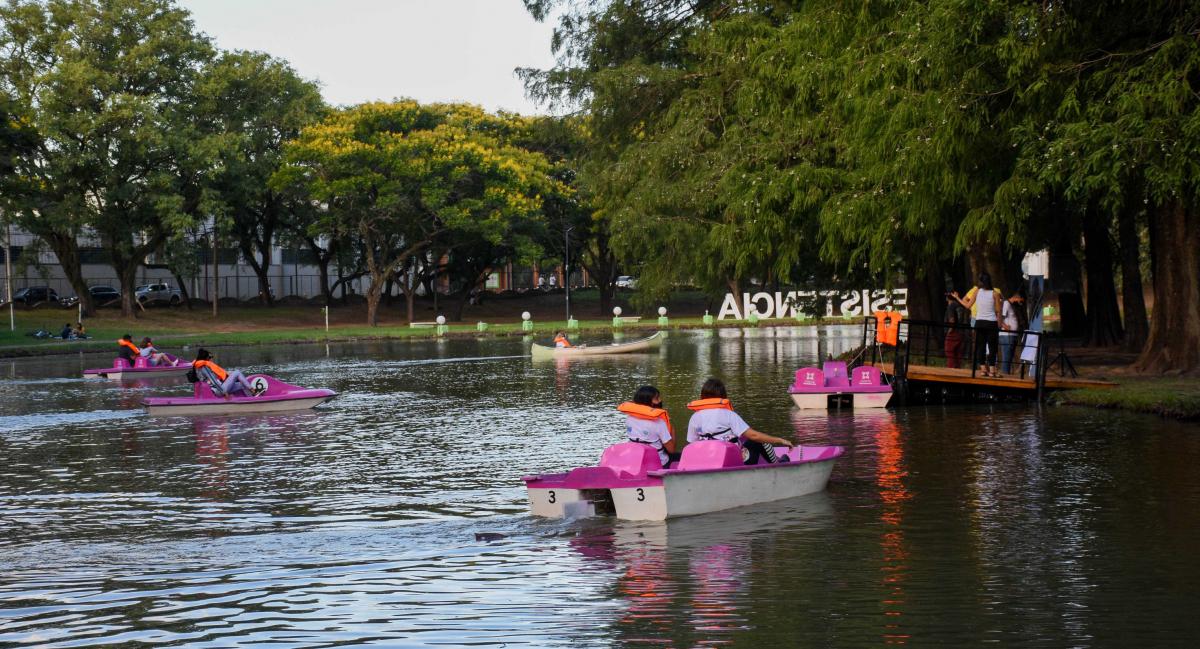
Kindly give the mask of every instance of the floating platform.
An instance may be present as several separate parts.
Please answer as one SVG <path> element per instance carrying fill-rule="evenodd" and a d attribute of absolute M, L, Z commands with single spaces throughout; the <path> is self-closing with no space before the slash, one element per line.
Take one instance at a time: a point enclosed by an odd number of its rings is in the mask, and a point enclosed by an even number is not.
<path fill-rule="evenodd" d="M 866 363 L 877 367 L 885 374 L 903 383 L 907 401 L 923 401 L 925 397 L 965 397 L 982 393 L 990 393 L 1002 396 L 1034 399 L 1038 397 L 1038 384 L 1033 376 L 1015 376 L 986 377 L 977 373 L 973 377 L 970 368 L 950 368 L 933 366 L 909 365 L 903 377 L 897 377 L 893 363 L 885 362 Z M 1118 384 L 1108 381 L 1050 374 L 1045 377 L 1042 387 L 1043 392 L 1069 389 L 1092 388 L 1108 389 L 1117 388 Z"/>

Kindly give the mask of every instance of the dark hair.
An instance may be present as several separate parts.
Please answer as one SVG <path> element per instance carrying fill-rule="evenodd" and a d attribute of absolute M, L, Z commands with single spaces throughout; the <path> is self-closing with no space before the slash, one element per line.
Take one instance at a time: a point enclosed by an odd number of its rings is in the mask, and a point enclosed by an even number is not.
<path fill-rule="evenodd" d="M 1027 296 L 1026 293 L 1026 289 L 1023 283 L 1016 290 L 1010 298 L 1018 296 L 1025 300 Z"/>
<path fill-rule="evenodd" d="M 128 341 L 132 342 L 132 338 L 131 334 L 125 334 L 122 339 Z"/>
<path fill-rule="evenodd" d="M 211 358 L 211 354 L 205 349 L 201 348 L 197 350 L 196 359 L 198 361 L 204 360 L 208 360 Z"/>
<path fill-rule="evenodd" d="M 706 380 L 701 389 L 700 398 L 727 398 L 727 392 L 724 383 L 718 378 L 713 377 Z"/>
<path fill-rule="evenodd" d="M 142 341 L 143 345 L 148 343 L 152 343 L 152 341 L 150 337 L 144 337 Z"/>
<path fill-rule="evenodd" d="M 660 395 L 659 390 L 652 386 L 648 385 L 643 385 L 637 389 L 632 400 L 634 403 L 647 406 L 653 406 L 653 402 L 655 397 Z"/>
<path fill-rule="evenodd" d="M 993 285 L 991 275 L 985 271 L 980 273 L 979 278 L 980 285 L 983 289 L 988 290 L 993 290 Z"/>

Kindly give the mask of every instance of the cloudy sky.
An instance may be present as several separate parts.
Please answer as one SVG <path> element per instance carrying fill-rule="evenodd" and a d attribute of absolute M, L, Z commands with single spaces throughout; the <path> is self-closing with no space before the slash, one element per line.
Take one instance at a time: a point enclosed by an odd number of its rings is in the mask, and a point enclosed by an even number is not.
<path fill-rule="evenodd" d="M 534 22 L 519 0 L 179 0 L 191 13 L 198 29 L 212 37 L 220 48 L 261 50 L 286 60 L 303 76 L 319 81 L 326 100 L 335 105 L 408 96 L 422 101 L 464 101 L 479 104 L 490 110 L 504 109 L 529 114 L 546 112 L 525 97 L 522 84 L 513 72 L 516 67 L 549 67 L 554 63 L 550 50 L 551 25 Z"/>

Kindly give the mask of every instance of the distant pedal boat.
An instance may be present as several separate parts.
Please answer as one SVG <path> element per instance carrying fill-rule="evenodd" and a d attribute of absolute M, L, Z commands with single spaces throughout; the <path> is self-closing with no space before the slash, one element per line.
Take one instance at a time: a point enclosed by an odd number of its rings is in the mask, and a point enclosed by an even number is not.
<path fill-rule="evenodd" d="M 118 380 L 122 379 L 184 376 L 192 365 L 184 360 L 177 365 L 150 365 L 148 358 L 139 356 L 134 361 L 132 367 L 126 359 L 119 357 L 115 358 L 112 367 L 106 368 L 87 369 L 83 371 L 83 377 L 90 378 Z M 178 360 L 174 355 L 165 354 L 166 358 L 172 361 Z"/>
<path fill-rule="evenodd" d="M 794 384 L 788 389 L 796 406 L 802 409 L 824 409 L 842 401 L 849 400 L 853 408 L 885 408 L 893 395 L 892 386 L 884 382 L 879 368 L 872 366 L 859 366 L 848 376 L 845 362 L 826 362 L 820 370 L 813 368 L 803 368 L 796 371 Z"/>
<path fill-rule="evenodd" d="M 660 348 L 663 339 L 662 332 L 657 332 L 653 335 L 639 340 L 601 345 L 581 345 L 569 347 L 558 347 L 541 345 L 534 343 L 531 348 L 533 358 L 547 358 L 593 356 L 647 352 Z"/>
<path fill-rule="evenodd" d="M 210 386 L 202 381 L 195 383 L 193 395 L 189 397 L 147 397 L 143 403 L 150 416 L 203 415 L 236 415 L 303 410 L 313 408 L 337 396 L 334 391 L 321 388 L 305 388 L 289 384 L 273 377 L 259 374 L 248 377 L 249 383 L 257 388 L 264 388 L 260 396 L 232 395 L 228 399 L 214 394 Z"/>
<path fill-rule="evenodd" d="M 791 461 L 772 464 L 743 465 L 741 450 L 736 444 L 719 441 L 700 441 L 687 444 L 676 467 L 663 470 L 657 452 L 648 445 L 630 442 L 613 445 L 604 451 L 599 466 L 577 468 L 567 473 L 524 476 L 531 514 L 544 517 L 584 517 L 609 513 L 626 520 L 657 520 L 706 513 L 811 494 L 825 489 L 835 462 L 845 451 L 839 446 L 776 447 L 776 454 Z"/>

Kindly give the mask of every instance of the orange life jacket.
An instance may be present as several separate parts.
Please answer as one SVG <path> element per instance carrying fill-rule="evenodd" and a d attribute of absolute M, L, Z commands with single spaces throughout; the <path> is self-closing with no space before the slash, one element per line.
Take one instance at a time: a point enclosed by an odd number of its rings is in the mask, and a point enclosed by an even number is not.
<path fill-rule="evenodd" d="M 140 349 L 136 345 L 129 341 L 122 339 L 118 339 L 117 344 L 121 346 L 129 348 L 135 356 L 140 355 Z"/>
<path fill-rule="evenodd" d="M 669 431 L 673 436 L 673 429 L 667 411 L 662 409 L 631 402 L 623 402 L 617 408 L 618 411 L 633 417 L 646 420 L 662 420 L 666 425 Z"/>
<path fill-rule="evenodd" d="M 697 411 L 712 409 L 720 409 L 733 410 L 729 400 L 722 398 L 706 398 L 693 401 L 686 405 L 690 410 Z"/>
<path fill-rule="evenodd" d="M 894 346 L 898 346 L 898 335 L 899 325 L 902 319 L 902 315 L 897 311 L 875 311 L 874 315 L 876 319 L 876 342 L 882 344 L 886 344 Z"/>
<path fill-rule="evenodd" d="M 557 346 L 561 343 L 561 347 L 571 347 L 572 345 L 566 337 L 561 335 L 557 335 L 554 340 L 555 345 Z"/>
<path fill-rule="evenodd" d="M 220 366 L 213 362 L 206 360 L 198 360 L 193 362 L 193 367 L 198 370 L 207 367 L 216 375 L 219 380 L 224 381 L 228 374 Z"/>

